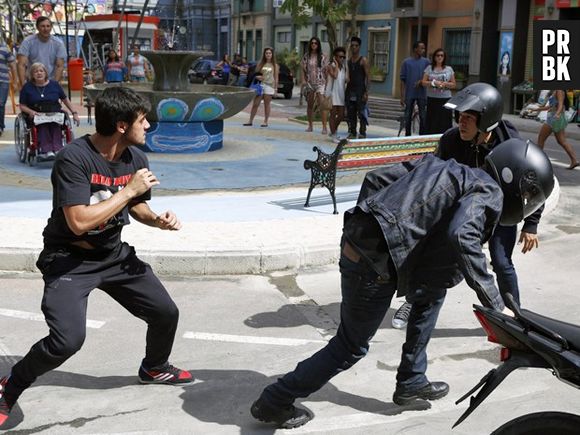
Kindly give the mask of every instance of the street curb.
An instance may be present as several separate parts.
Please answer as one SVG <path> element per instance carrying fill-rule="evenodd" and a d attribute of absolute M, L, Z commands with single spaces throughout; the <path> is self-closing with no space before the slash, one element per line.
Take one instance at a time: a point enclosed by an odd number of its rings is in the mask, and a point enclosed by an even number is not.
<path fill-rule="evenodd" d="M 157 274 L 164 276 L 260 274 L 284 270 L 297 270 L 305 268 L 337 264 L 339 257 L 339 234 L 335 242 L 313 243 L 304 244 L 299 241 L 295 243 L 285 243 L 274 247 L 270 246 L 259 246 L 237 247 L 230 249 L 181 251 L 172 251 L 150 250 L 139 248 L 137 254 L 142 260 L 150 264 Z M 38 272 L 35 263 L 41 249 L 15 248 L 0 248 L 0 261 L 1 269 L 5 271 Z M 547 201 L 543 215 L 548 215 L 556 209 L 560 196 L 560 186 L 556 177 L 554 189 Z"/>

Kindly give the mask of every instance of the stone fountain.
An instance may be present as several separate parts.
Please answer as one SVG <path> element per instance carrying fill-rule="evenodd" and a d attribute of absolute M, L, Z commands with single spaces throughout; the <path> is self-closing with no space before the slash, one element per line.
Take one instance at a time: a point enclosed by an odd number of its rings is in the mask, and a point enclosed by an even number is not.
<path fill-rule="evenodd" d="M 252 89 L 219 85 L 190 85 L 187 75 L 188 69 L 195 60 L 201 57 L 212 56 L 210 52 L 168 51 L 144 51 L 140 53 L 147 58 L 153 66 L 155 77 L 153 84 L 145 83 L 117 84 L 94 84 L 85 86 L 85 90 L 92 101 L 108 86 L 128 86 L 150 101 L 152 109 L 147 118 L 151 125 L 147 135 L 145 147 L 147 151 L 166 153 L 198 153 L 217 150 L 223 147 L 223 120 L 234 115 L 244 109 L 255 95 Z"/>

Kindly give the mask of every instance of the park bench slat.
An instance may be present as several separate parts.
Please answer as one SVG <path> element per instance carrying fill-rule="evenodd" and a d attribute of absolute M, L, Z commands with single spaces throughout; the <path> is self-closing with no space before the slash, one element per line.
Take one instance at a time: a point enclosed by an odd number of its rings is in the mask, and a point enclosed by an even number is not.
<path fill-rule="evenodd" d="M 327 187 L 333 201 L 335 215 L 337 212 L 335 196 L 336 171 L 361 170 L 368 170 L 391 164 L 408 161 L 420 158 L 425 154 L 433 152 L 437 147 L 441 134 L 433 135 L 364 139 L 342 140 L 333 153 L 327 154 L 317 147 L 312 148 L 318 155 L 316 161 L 304 160 L 304 168 L 311 171 L 311 181 L 305 205 L 308 208 L 311 192 L 316 185 Z"/>

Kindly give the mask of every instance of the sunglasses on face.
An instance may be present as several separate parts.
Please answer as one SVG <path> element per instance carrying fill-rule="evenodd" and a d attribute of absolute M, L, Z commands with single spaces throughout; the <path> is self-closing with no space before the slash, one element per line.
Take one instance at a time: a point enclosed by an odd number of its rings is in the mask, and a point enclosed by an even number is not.
<path fill-rule="evenodd" d="M 438 54 L 436 55 L 434 56 L 436 57 L 444 57 L 444 54 Z"/>
<path fill-rule="evenodd" d="M 347 57 L 344 55 L 338 55 L 337 57 L 341 59 L 343 59 Z"/>

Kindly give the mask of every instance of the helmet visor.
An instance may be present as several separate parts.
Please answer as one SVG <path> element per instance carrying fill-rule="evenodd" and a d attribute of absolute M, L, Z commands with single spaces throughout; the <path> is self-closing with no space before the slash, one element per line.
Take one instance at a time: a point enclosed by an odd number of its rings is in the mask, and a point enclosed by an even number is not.
<path fill-rule="evenodd" d="M 457 112 L 464 112 L 469 110 L 482 113 L 483 109 L 483 105 L 481 100 L 478 96 L 471 94 L 465 93 L 457 94 L 451 98 L 445 103 L 444 107 L 451 110 L 455 110 Z"/>

